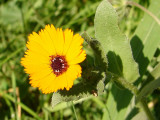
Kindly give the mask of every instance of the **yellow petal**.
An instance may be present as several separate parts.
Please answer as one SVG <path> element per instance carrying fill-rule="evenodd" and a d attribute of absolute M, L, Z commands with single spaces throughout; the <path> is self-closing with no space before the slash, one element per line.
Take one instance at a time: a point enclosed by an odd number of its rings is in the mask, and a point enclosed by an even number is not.
<path fill-rule="evenodd" d="M 66 58 L 68 62 L 69 60 L 69 62 L 74 59 L 80 56 L 81 59 L 81 56 L 84 56 L 80 54 L 83 53 L 81 54 L 85 54 L 85 52 L 82 52 L 82 44 L 84 40 L 83 39 L 79 34 L 75 34 L 77 35 L 74 35 L 72 42 L 66 54 Z M 82 62 L 84 60 L 83 58 Z"/>
<path fill-rule="evenodd" d="M 52 39 L 52 41 L 54 45 L 55 50 L 57 55 L 62 55 L 64 44 L 64 38 L 62 29 L 57 28 L 57 31 L 53 25 L 49 26 L 50 25 L 46 26 L 46 32 L 47 30 L 49 34 L 51 39 Z"/>
<path fill-rule="evenodd" d="M 73 85 L 74 80 L 78 77 L 81 76 L 81 71 L 82 73 L 80 65 L 71 65 L 68 69 L 66 73 L 65 73 L 68 85 L 69 86 L 65 87 L 68 91 Z"/>
<path fill-rule="evenodd" d="M 73 33 L 70 29 L 66 29 L 64 32 L 64 39 L 65 37 L 64 42 L 64 47 L 63 54 L 65 55 L 70 47 L 71 43 L 73 40 Z"/>
<path fill-rule="evenodd" d="M 83 62 L 86 57 L 86 54 L 84 50 L 82 50 L 82 52 L 77 56 L 72 59 L 69 60 L 67 59 L 69 65 L 77 64 L 82 62 L 82 60 Z"/>
<path fill-rule="evenodd" d="M 51 51 L 48 50 L 46 45 L 46 41 L 42 39 L 41 38 L 37 33 L 33 32 L 33 34 L 30 34 L 28 38 L 30 40 L 28 41 L 26 47 L 27 45 L 28 50 L 33 51 L 37 53 L 41 53 L 42 55 L 46 55 L 44 54 L 49 55 L 50 55 Z"/>

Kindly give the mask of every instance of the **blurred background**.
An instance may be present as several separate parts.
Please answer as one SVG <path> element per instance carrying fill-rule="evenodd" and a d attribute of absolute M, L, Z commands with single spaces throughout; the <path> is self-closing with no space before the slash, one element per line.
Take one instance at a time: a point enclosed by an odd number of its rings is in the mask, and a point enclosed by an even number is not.
<path fill-rule="evenodd" d="M 23 56 L 26 49 L 25 45 L 27 40 L 27 36 L 33 31 L 37 32 L 41 29 L 45 27 L 46 24 L 53 24 L 57 27 L 67 28 L 71 28 L 75 33 L 83 33 L 85 30 L 90 36 L 94 37 L 94 17 L 96 9 L 99 4 L 102 0 L 0 0 L 0 120 L 14 120 L 18 118 L 25 120 L 33 120 L 42 118 L 44 120 L 57 120 L 62 119 L 71 120 L 75 119 L 75 117 L 71 103 L 63 103 L 59 105 L 52 109 L 50 103 L 52 94 L 42 94 L 38 89 L 34 88 L 29 85 L 28 75 L 24 73 L 23 67 L 20 64 L 20 60 Z M 119 26 L 122 32 L 126 34 L 129 39 L 131 38 L 137 26 L 141 20 L 144 14 L 144 12 L 137 8 L 125 5 L 127 0 L 109 0 L 115 8 L 119 16 Z M 107 100 L 109 88 L 106 88 L 104 94 L 98 97 L 88 97 L 84 102 L 79 101 L 76 103 L 75 108 L 77 115 L 80 120 L 99 120 L 104 119 L 104 115 L 107 110 L 105 106 Z M 151 0 L 132 0 L 146 8 L 150 5 Z M 160 120 L 160 116 L 157 112 L 160 111 L 160 104 L 156 102 L 156 105 L 151 106 L 154 113 Z M 155 96 L 159 95 L 156 90 L 153 95 L 149 97 L 148 103 L 153 100 Z"/>

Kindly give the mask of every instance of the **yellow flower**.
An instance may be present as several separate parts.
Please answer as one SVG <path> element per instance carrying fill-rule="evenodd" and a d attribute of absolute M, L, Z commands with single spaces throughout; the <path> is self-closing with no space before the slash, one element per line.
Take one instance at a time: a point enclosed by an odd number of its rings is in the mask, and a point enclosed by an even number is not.
<path fill-rule="evenodd" d="M 34 32 L 33 33 L 29 35 L 27 45 L 26 45 L 28 49 L 25 53 L 24 57 L 21 59 L 21 63 L 24 67 L 25 68 L 25 72 L 29 74 L 30 76 L 30 82 L 31 86 L 36 87 L 38 87 L 43 93 L 48 94 L 46 93 L 56 92 L 57 90 L 66 88 L 66 90 L 69 90 L 73 85 L 73 83 L 76 78 L 81 76 L 81 71 L 82 73 L 81 66 L 78 64 L 81 62 L 86 58 L 86 54 L 84 50 L 82 48 L 82 44 L 84 40 L 79 34 L 77 34 L 73 35 L 73 33 L 70 29 L 66 29 L 64 32 L 61 28 L 54 29 L 56 28 L 52 25 L 47 25 L 46 24 L 45 29 L 41 30 L 38 34 Z"/>

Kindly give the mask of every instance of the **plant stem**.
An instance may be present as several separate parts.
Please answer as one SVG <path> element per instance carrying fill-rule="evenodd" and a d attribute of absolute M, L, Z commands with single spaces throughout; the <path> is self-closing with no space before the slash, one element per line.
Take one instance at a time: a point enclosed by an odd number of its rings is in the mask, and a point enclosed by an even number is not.
<path fill-rule="evenodd" d="M 17 102 L 17 104 L 19 104 L 23 110 L 24 110 L 34 117 L 38 119 L 38 120 L 42 120 L 36 113 L 24 104 L 20 102 Z M 13 97 L 6 93 L 0 90 L 0 95 L 3 97 L 8 99 L 14 103 L 15 103 L 15 101 Z"/>
<path fill-rule="evenodd" d="M 136 97 L 138 94 L 138 88 L 131 83 L 130 83 L 122 77 L 120 77 L 117 75 L 116 75 L 113 73 L 106 71 L 106 74 L 111 76 L 111 79 L 115 81 L 116 82 L 117 82 L 127 89 L 130 90 Z M 149 119 L 150 120 L 155 120 L 155 119 L 152 114 L 147 105 L 144 99 L 141 99 L 140 101 L 140 105 L 141 105 L 144 111 Z"/>
<path fill-rule="evenodd" d="M 156 17 L 158 16 L 156 16 L 151 12 L 142 6 L 136 3 L 131 1 L 127 1 L 126 4 L 127 5 L 135 6 L 143 11 L 149 15 L 160 25 L 160 20 Z"/>
<path fill-rule="evenodd" d="M 140 104 L 143 108 L 145 112 L 150 120 L 155 120 L 155 119 L 151 112 L 150 113 L 150 109 L 149 109 L 147 104 L 144 98 L 142 98 L 140 102 Z"/>
<path fill-rule="evenodd" d="M 16 81 L 14 72 L 13 71 L 11 77 L 12 75 L 12 85 L 14 98 L 15 106 L 15 119 L 18 120 L 19 120 L 18 115 L 18 113 L 17 110 L 18 112 L 17 108 L 18 108 L 17 102 L 16 89 Z"/>
<path fill-rule="evenodd" d="M 15 51 L 8 56 L 2 61 L 1 60 L 0 67 L 9 60 L 13 57 L 15 57 L 15 55 L 21 52 L 25 47 L 21 47 Z"/>
<path fill-rule="evenodd" d="M 27 35 L 25 23 L 23 11 L 21 6 L 21 10 L 20 8 L 22 22 L 24 35 L 26 42 L 27 40 Z"/>
<path fill-rule="evenodd" d="M 78 120 L 78 119 L 75 109 L 73 101 L 72 100 L 72 105 L 75 116 L 76 120 Z"/>
<path fill-rule="evenodd" d="M 131 83 L 127 82 L 123 77 L 119 77 L 114 75 L 112 78 L 114 80 L 120 84 L 124 87 L 129 90 L 135 95 L 139 94 L 138 93 L 138 88 Z"/>

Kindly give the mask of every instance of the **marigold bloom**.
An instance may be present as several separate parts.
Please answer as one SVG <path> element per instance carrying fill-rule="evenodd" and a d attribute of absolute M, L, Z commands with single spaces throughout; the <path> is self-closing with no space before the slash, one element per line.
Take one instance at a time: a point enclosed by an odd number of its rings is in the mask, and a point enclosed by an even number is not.
<path fill-rule="evenodd" d="M 21 63 L 25 68 L 25 72 L 29 74 L 30 76 L 30 82 L 31 86 L 36 87 L 38 87 L 43 93 L 48 94 L 46 93 L 56 92 L 57 90 L 66 88 L 66 90 L 68 90 L 73 86 L 73 82 L 76 78 L 81 76 L 81 71 L 82 73 L 81 66 L 78 64 L 81 62 L 85 59 L 86 55 L 85 51 L 82 48 L 83 38 L 78 34 L 73 35 L 73 33 L 70 29 L 66 29 L 64 32 L 61 28 L 56 28 L 52 25 L 46 25 L 44 30 L 43 28 L 38 34 L 34 32 L 33 33 L 29 35 L 27 45 L 26 45 L 28 49 L 25 53 L 24 57 L 21 59 Z"/>

